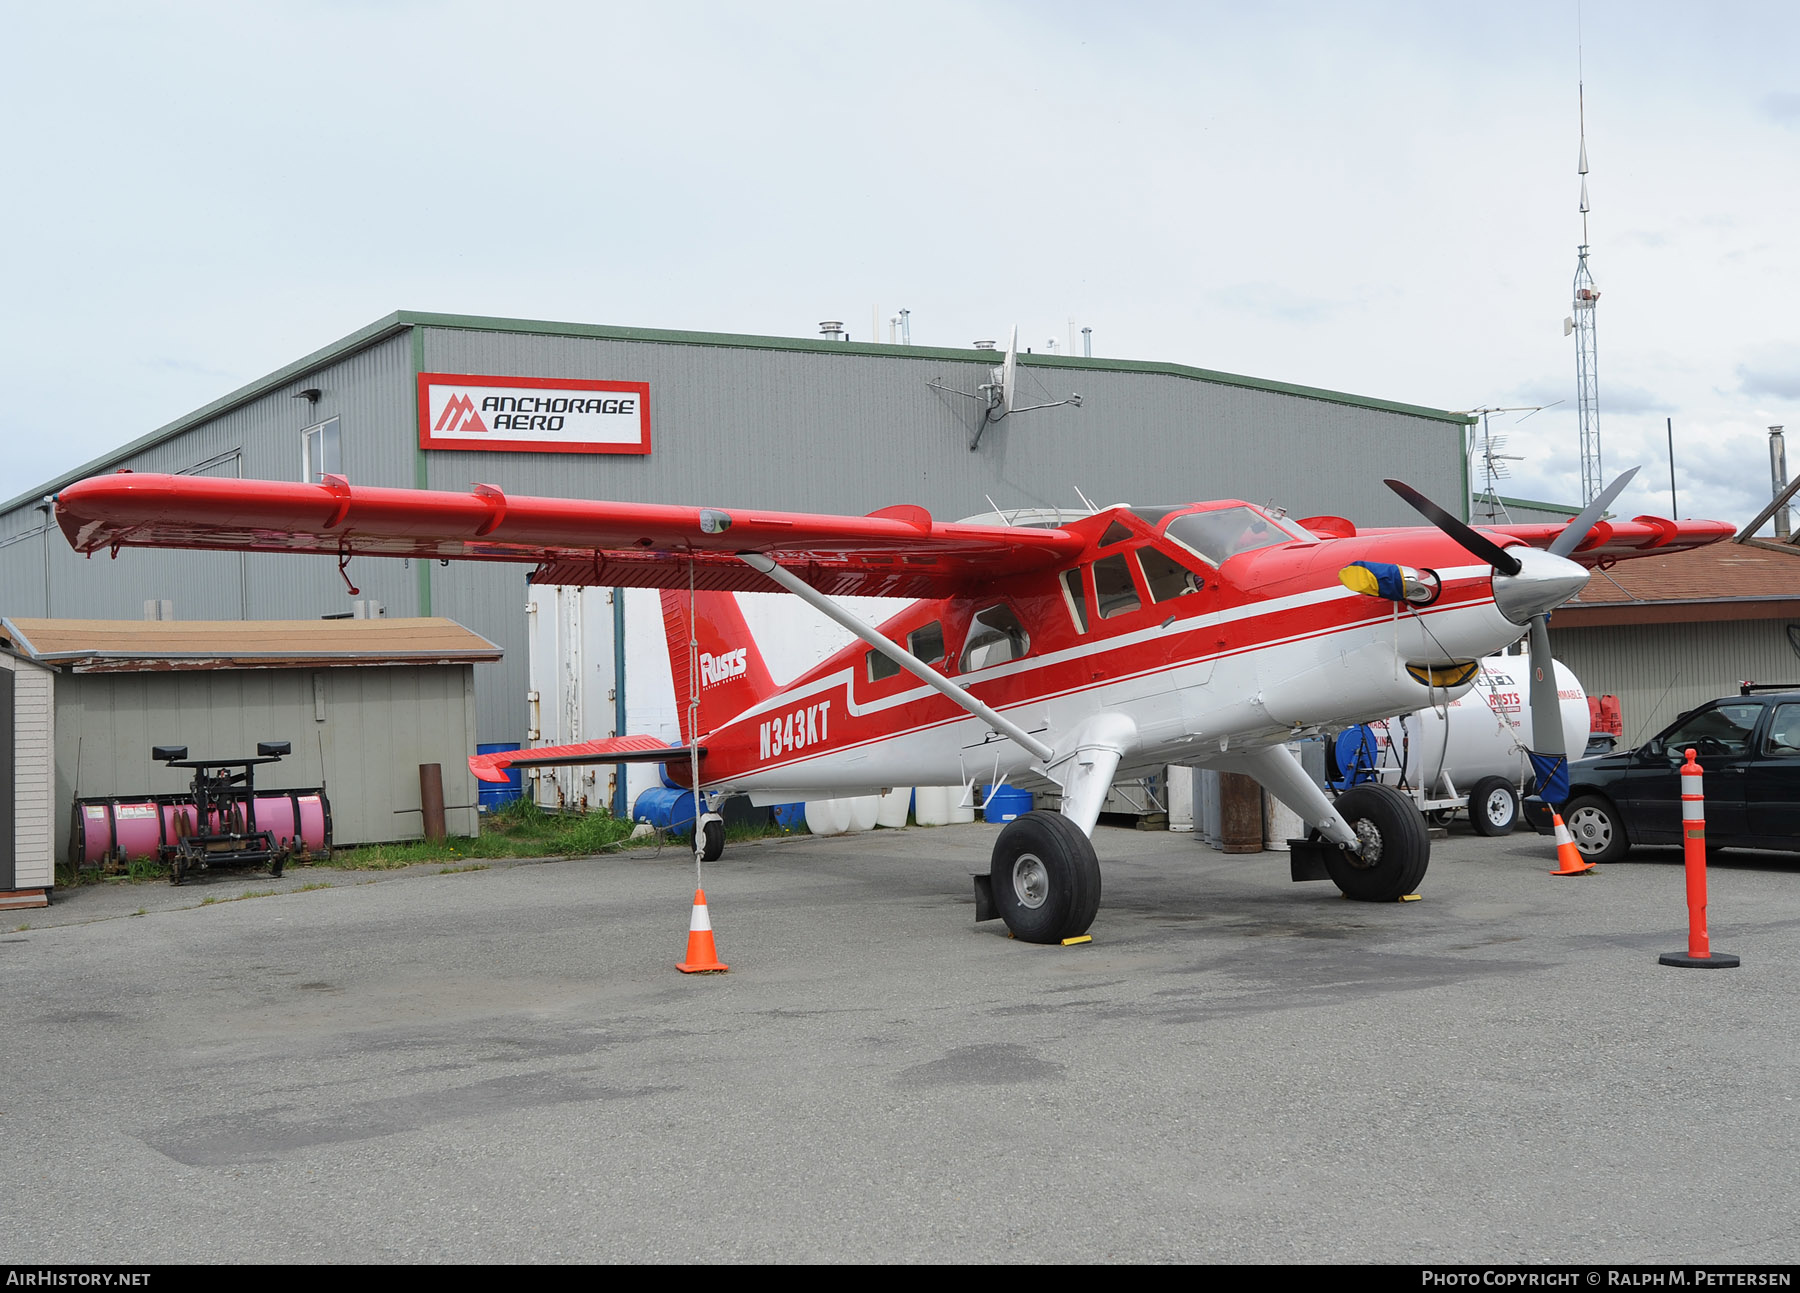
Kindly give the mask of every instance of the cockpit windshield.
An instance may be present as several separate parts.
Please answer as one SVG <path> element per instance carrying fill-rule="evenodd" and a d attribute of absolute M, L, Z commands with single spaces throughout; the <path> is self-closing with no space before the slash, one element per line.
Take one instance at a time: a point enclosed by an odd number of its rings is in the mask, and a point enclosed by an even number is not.
<path fill-rule="evenodd" d="M 1169 522 L 1164 535 L 1216 566 L 1236 555 L 1297 540 L 1311 541 L 1316 538 L 1295 522 L 1273 516 L 1250 506 L 1237 506 L 1182 515 Z"/>

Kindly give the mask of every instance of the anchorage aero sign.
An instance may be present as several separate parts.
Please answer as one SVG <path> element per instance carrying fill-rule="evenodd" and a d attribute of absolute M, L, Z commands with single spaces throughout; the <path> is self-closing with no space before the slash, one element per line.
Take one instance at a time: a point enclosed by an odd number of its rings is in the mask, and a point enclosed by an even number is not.
<path fill-rule="evenodd" d="M 467 449 L 563 453 L 607 453 L 646 454 L 650 452 L 649 384 L 637 382 L 420 373 L 417 381 L 421 447 L 428 449 Z"/>

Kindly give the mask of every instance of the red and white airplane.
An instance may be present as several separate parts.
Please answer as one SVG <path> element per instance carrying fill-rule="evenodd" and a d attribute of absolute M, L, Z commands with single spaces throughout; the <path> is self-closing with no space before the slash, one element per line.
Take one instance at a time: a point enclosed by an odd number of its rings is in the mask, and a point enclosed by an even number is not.
<path fill-rule="evenodd" d="M 83 553 L 151 546 L 329 554 L 477 560 L 532 563 L 536 582 L 662 588 L 672 644 L 694 643 L 676 674 L 685 748 L 637 735 L 472 759 L 477 776 L 499 781 L 508 765 L 656 761 L 685 785 L 694 766 L 710 809 L 732 792 L 766 803 L 877 791 L 892 786 L 1032 780 L 1059 788 L 1062 811 L 1026 813 L 999 833 L 977 917 L 997 913 L 1019 938 L 1048 943 L 1083 933 L 1097 913 L 1102 879 L 1090 835 L 1112 782 L 1174 763 L 1248 773 L 1304 819 L 1312 833 L 1292 854 L 1295 879 L 1331 878 L 1351 898 L 1391 901 L 1415 890 L 1429 862 L 1429 840 L 1416 808 L 1394 789 L 1365 784 L 1330 799 L 1284 747 L 1292 739 L 1453 699 L 1470 688 L 1481 659 L 1532 633 L 1535 709 L 1556 712 L 1544 616 L 1584 586 L 1591 565 L 1718 542 L 1734 532 L 1725 522 L 1601 519 L 1625 476 L 1571 524 L 1470 527 L 1399 482 L 1388 482 L 1435 527 L 1363 530 L 1329 515 L 1301 520 L 1236 499 L 1160 507 L 1115 507 L 1047 526 L 940 523 L 913 505 L 856 517 L 509 496 L 486 484 L 467 494 L 356 487 L 332 475 L 319 485 L 120 473 L 72 484 L 56 497 L 58 523 Z M 771 679 L 730 592 L 772 590 L 797 594 L 861 639 L 784 686 Z M 837 604 L 843 594 L 916 599 L 877 628 Z M 696 835 L 704 857 L 723 848 L 722 825 L 709 815 Z"/>

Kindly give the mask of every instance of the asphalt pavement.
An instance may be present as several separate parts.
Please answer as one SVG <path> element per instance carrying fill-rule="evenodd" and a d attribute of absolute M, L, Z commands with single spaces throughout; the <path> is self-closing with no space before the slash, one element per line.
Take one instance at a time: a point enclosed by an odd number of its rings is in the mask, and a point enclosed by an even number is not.
<path fill-rule="evenodd" d="M 293 867 L 284 878 L 222 874 L 186 886 L 107 884 L 59 892 L 48 910 L 0 913 L 0 1166 L 7 1182 L 2 1258 L 9 1262 L 1091 1261 L 1789 1263 L 1797 1256 L 1800 859 L 1732 853 L 1711 870 L 1713 946 L 1743 958 L 1738 970 L 1677 970 L 1656 959 L 1687 944 L 1682 868 L 1673 850 L 1562 880 L 1541 837 L 1440 839 L 1418 902 L 1377 905 L 1342 900 L 1330 884 L 1291 884 L 1284 854 L 1225 857 L 1183 834 L 1098 830 L 1106 889 L 1091 945 L 1027 946 L 974 919 L 969 872 L 984 869 L 995 829 L 982 825 L 736 844 L 704 875 L 725 976 L 681 976 L 695 872 L 685 850 L 371 874 Z"/>

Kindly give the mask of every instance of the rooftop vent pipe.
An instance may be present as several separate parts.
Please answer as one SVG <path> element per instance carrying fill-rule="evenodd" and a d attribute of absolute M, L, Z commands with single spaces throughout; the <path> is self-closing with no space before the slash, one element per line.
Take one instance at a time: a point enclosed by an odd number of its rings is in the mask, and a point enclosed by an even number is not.
<path fill-rule="evenodd" d="M 1780 497 L 1788 481 L 1785 457 L 1785 449 L 1782 425 L 1769 427 L 1772 488 L 1772 497 Z M 1790 514 L 1788 506 L 1784 504 L 1775 513 L 1775 536 L 1784 541 L 1790 538 Z"/>

